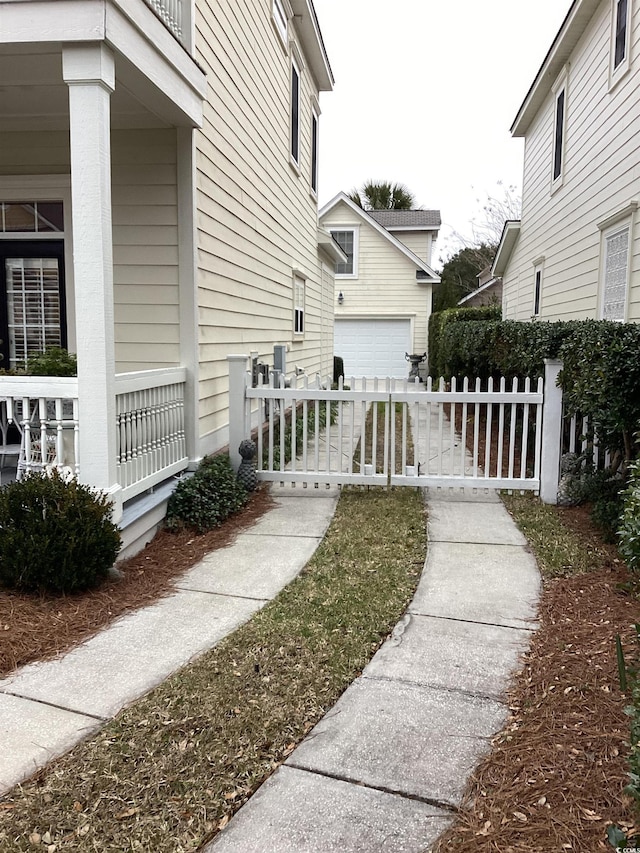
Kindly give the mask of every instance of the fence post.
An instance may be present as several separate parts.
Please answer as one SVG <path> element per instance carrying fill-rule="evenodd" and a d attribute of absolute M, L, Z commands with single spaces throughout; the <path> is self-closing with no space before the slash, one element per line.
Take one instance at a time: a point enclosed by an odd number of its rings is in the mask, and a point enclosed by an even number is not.
<path fill-rule="evenodd" d="M 248 355 L 228 355 L 227 359 L 229 367 L 229 454 L 232 465 L 235 471 L 239 469 L 241 458 L 238 448 L 241 442 L 248 437 L 246 421 L 246 376 Z"/>
<path fill-rule="evenodd" d="M 560 473 L 560 465 L 562 426 L 562 389 L 558 387 L 557 382 L 558 376 L 563 365 L 562 361 L 553 359 L 545 359 L 544 397 L 543 408 L 542 443 L 540 497 L 543 503 L 550 504 L 557 504 L 557 497 Z"/>

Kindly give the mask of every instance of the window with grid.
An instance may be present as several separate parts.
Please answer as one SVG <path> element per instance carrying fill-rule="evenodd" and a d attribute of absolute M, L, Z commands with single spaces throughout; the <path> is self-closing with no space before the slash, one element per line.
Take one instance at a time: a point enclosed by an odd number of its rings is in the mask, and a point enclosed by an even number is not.
<path fill-rule="evenodd" d="M 356 271 L 355 258 L 355 233 L 353 229 L 346 229 L 344 230 L 332 230 L 331 233 L 333 238 L 338 244 L 348 258 L 347 263 L 337 261 L 335 271 L 336 276 L 354 276 Z"/>
<path fill-rule="evenodd" d="M 300 276 L 294 274 L 294 334 L 299 335 L 304 334 L 305 326 L 305 280 Z"/>

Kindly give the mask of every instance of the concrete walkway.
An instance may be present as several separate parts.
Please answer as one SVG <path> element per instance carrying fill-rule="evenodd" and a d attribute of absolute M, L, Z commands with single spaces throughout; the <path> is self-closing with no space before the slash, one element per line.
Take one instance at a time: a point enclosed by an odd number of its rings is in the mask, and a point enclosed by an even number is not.
<path fill-rule="evenodd" d="M 408 611 L 365 670 L 303 742 L 206 848 L 207 853 L 423 853 L 453 820 L 469 774 L 507 718 L 503 692 L 533 631 L 540 583 L 537 568 L 524 540 L 496 494 L 452 489 L 428 493 L 428 555 L 418 589 Z M 272 488 L 277 505 L 230 546 L 212 553 L 179 580 L 174 594 L 149 607 L 117 620 L 111 627 L 57 660 L 28 666 L 0 682 L 0 794 L 99 728 L 122 709 L 241 625 L 297 575 L 321 541 L 335 509 L 338 489 Z"/>
<path fill-rule="evenodd" d="M 536 563 L 526 548 L 525 540 L 495 494 L 474 495 L 462 490 L 429 494 L 429 550 L 422 578 L 407 613 L 364 671 L 302 743 L 205 850 L 214 853 L 423 853 L 454 819 L 467 778 L 508 716 L 503 693 L 533 630 L 540 584 Z"/>
<path fill-rule="evenodd" d="M 178 580 L 175 593 L 150 606 L 118 619 L 110 627 L 65 655 L 51 661 L 29 665 L 0 681 L 0 793 L 4 792 L 98 729 L 125 707 L 135 701 L 195 657 L 210 648 L 249 619 L 293 579 L 307 563 L 323 537 L 335 509 L 339 490 L 275 489 L 275 506 L 228 547 L 213 552 Z"/>

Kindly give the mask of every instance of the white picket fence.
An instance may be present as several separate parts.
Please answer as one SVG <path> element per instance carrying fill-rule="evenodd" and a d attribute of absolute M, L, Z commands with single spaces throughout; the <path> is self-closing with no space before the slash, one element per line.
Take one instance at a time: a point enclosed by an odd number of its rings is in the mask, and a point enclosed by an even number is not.
<path fill-rule="evenodd" d="M 349 379 L 335 391 L 323 388 L 318 380 L 292 377 L 287 388 L 280 376 L 280 388 L 270 384 L 253 386 L 240 356 L 237 360 L 235 364 L 230 358 L 232 394 L 230 444 L 232 458 L 237 439 L 254 435 L 258 447 L 257 460 L 258 476 L 260 480 L 311 485 L 331 484 L 398 485 L 441 487 L 449 486 L 541 491 L 544 437 L 545 389 L 543 379 L 523 379 L 482 386 L 479 380 L 447 385 L 443 381 L 411 384 L 392 380 Z M 547 494 L 557 491 L 559 442 L 547 439 L 550 456 Z M 546 418 L 558 431 L 561 417 L 554 411 Z M 287 454 L 287 433 L 291 436 L 291 451 Z"/>

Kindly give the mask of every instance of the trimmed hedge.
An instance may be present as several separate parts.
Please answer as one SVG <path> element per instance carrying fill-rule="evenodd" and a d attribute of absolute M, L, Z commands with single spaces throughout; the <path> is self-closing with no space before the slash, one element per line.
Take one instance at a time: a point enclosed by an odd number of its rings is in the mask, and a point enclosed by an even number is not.
<path fill-rule="evenodd" d="M 236 474 L 227 455 L 205 456 L 194 475 L 179 482 L 168 503 L 166 521 L 167 528 L 174 530 L 190 527 L 201 533 L 218 526 L 233 513 L 240 509 L 248 500 L 248 494 L 241 484 L 237 481 Z"/>
<path fill-rule="evenodd" d="M 491 321 L 501 321 L 501 308 L 481 307 L 479 308 L 455 308 L 431 314 L 429 319 L 428 342 L 428 362 L 430 375 L 435 378 L 442 376 L 449 378 L 457 373 L 456 369 L 451 370 L 452 354 L 449 344 L 449 329 L 465 323 L 465 329 L 458 335 L 453 335 L 452 339 L 463 340 L 471 340 L 473 334 L 471 330 L 466 330 L 467 324 L 479 322 L 478 332 L 482 331 L 484 326 Z"/>

